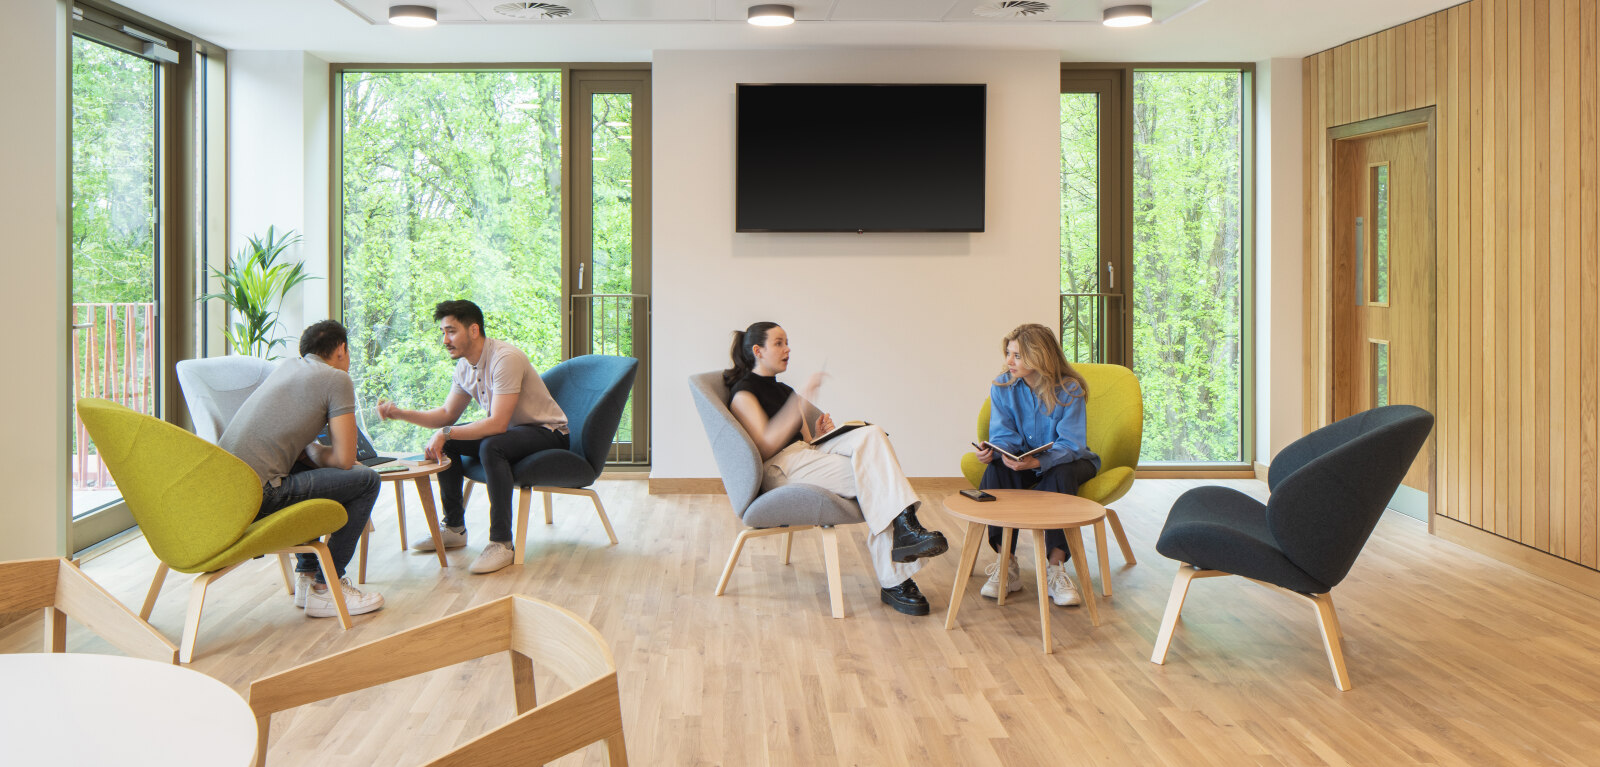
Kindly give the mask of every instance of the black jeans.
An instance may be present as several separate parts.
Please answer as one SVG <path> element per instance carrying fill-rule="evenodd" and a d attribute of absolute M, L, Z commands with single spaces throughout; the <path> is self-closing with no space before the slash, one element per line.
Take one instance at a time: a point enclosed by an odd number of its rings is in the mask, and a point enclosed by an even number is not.
<path fill-rule="evenodd" d="M 344 506 L 347 516 L 346 524 L 330 536 L 328 546 L 337 573 L 342 577 L 360 539 L 380 490 L 380 476 L 368 467 L 358 464 L 347 470 L 311 467 L 297 463 L 277 487 L 267 486 L 263 488 L 263 497 L 257 520 L 293 505 L 314 498 L 334 500 Z M 313 554 L 298 554 L 296 571 L 302 573 L 314 573 L 318 583 L 326 580 Z"/>
<path fill-rule="evenodd" d="M 1080 485 L 1096 475 L 1094 463 L 1085 459 L 1057 465 L 1037 475 L 1032 470 L 1016 471 L 1009 468 L 998 455 L 989 465 L 980 482 L 980 489 L 1027 489 L 1076 495 Z M 1064 532 L 1059 529 L 1045 530 L 1046 553 L 1058 549 L 1070 553 Z M 988 532 L 989 541 L 992 549 L 998 552 L 1003 539 L 1001 527 L 989 526 Z M 1014 554 L 1018 536 L 1014 532 L 1009 554 Z"/>
<path fill-rule="evenodd" d="M 442 451 L 451 459 L 450 467 L 438 474 L 445 526 L 464 527 L 463 488 L 464 470 L 460 457 L 467 455 L 476 457 L 483 466 L 490 502 L 490 540 L 511 545 L 513 536 L 511 525 L 514 482 L 511 466 L 525 457 L 546 449 L 567 449 L 570 443 L 569 436 L 535 424 L 526 424 L 509 428 L 506 432 L 477 440 L 446 440 Z"/>

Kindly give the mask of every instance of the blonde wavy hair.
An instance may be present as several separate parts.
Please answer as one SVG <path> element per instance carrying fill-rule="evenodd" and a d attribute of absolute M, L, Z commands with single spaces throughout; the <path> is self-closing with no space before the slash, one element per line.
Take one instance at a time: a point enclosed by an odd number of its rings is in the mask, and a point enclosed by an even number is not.
<path fill-rule="evenodd" d="M 1022 365 L 1038 373 L 1038 386 L 1031 387 L 1042 403 L 1047 413 L 1051 413 L 1058 404 L 1059 392 L 1069 396 L 1086 397 L 1088 393 L 1088 382 L 1065 357 L 1054 331 L 1043 325 L 1031 323 L 1018 326 L 1001 340 L 1001 353 L 1006 354 L 1011 341 L 1017 341 Z M 1013 377 L 1003 385 L 1010 386 L 1025 380 Z M 1076 382 L 1078 389 L 1075 393 L 1069 386 L 1069 382 Z"/>

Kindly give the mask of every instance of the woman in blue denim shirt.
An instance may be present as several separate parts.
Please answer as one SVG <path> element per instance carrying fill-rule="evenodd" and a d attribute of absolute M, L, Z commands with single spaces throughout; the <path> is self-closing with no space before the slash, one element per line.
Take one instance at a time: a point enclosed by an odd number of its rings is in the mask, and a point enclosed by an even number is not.
<path fill-rule="evenodd" d="M 1086 381 L 1065 358 L 1054 331 L 1037 323 L 1018 326 L 1002 340 L 1006 370 L 990 385 L 991 412 L 988 443 L 980 448 L 977 457 L 988 465 L 980 484 L 981 489 L 1028 489 L 1075 495 L 1080 485 L 1095 476 L 1100 466 L 1100 458 L 1087 448 L 1085 405 L 1088 389 Z M 1059 606 L 1077 605 L 1081 601 L 1065 565 L 1069 555 L 1064 533 L 1059 529 L 1044 531 L 1048 556 L 1046 579 L 1050 598 Z M 1015 552 L 1015 538 L 1008 558 L 1008 593 L 1023 589 Z M 999 596 L 999 560 L 986 569 L 990 577 L 980 593 L 990 598 Z M 989 444 L 1016 455 L 1052 442 L 1051 448 L 1016 461 L 989 448 Z M 998 552 L 1002 539 L 1001 527 L 989 527 L 990 546 Z"/>

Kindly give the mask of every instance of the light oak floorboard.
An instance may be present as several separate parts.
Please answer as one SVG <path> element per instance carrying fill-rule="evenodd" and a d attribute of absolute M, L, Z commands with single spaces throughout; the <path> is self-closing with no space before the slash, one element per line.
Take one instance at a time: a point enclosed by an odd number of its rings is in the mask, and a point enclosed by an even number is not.
<path fill-rule="evenodd" d="M 446 552 L 451 566 L 441 571 L 433 554 L 399 553 L 392 492 L 381 497 L 366 587 L 383 592 L 388 605 L 342 632 L 334 619 L 306 619 L 284 593 L 272 557 L 247 563 L 208 592 L 203 652 L 192 666 L 243 692 L 252 680 L 505 595 L 518 592 L 562 605 L 588 620 L 608 639 L 617 662 L 628 754 L 639 765 L 1488 765 L 1591 764 L 1600 742 L 1600 608 L 1595 600 L 1434 537 L 1413 519 L 1386 517 L 1338 593 L 1338 614 L 1352 690 L 1341 693 L 1332 685 L 1315 615 L 1301 599 L 1234 577 L 1194 581 L 1163 666 L 1148 661 L 1178 565 L 1152 550 L 1167 510 L 1196 480 L 1140 480 L 1117 506 L 1140 565 L 1111 567 L 1117 597 L 1102 603 L 1098 629 L 1083 608 L 1050 608 L 1054 654 L 1042 654 L 1032 551 L 1019 547 L 1026 590 L 1004 605 L 968 593 L 957 631 L 942 626 L 964 536 L 934 495 L 925 496 L 921 520 L 951 537 L 952 552 L 930 562 L 917 578 L 935 613 L 923 619 L 900 615 L 879 602 L 861 525 L 838 527 L 846 619 L 833 619 L 819 534 L 796 535 L 790 565 L 782 564 L 786 535 L 750 539 L 722 597 L 712 595 L 740 525 L 722 495 L 648 495 L 643 481 L 615 480 L 596 484 L 622 542 L 610 547 L 588 498 L 556 497 L 554 524 L 530 530 L 525 565 L 478 577 L 465 570 L 487 538 L 486 498 L 469 506 L 469 547 Z M 273 764 L 416 765 L 509 720 L 517 709 L 510 665 L 499 654 L 275 716 L 269 748 Z M 83 569 L 127 605 L 139 605 L 156 562 L 140 540 L 88 561 Z M 151 620 L 169 638 L 181 630 L 190 578 L 170 578 Z M 37 613 L 0 628 L 0 652 L 37 651 L 43 626 Z M 68 650 L 115 653 L 109 644 L 71 623 Z M 535 669 L 539 700 L 552 700 L 566 688 L 545 669 Z M 604 765 L 604 745 L 594 745 L 553 765 Z M 1265 485 L 1253 479 L 1218 482 L 1263 497 Z M 985 541 L 977 559 L 994 561 Z M 424 527 L 412 514 L 413 539 Z"/>

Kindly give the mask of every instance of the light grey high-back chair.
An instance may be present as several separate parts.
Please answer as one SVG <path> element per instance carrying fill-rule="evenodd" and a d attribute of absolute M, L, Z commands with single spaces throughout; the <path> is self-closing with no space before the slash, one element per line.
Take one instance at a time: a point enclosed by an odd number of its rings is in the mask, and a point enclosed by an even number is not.
<path fill-rule="evenodd" d="M 239 356 L 226 356 L 178 361 L 176 365 L 176 374 L 198 436 L 214 444 L 218 443 L 221 435 L 251 393 L 262 384 L 275 368 L 275 363 L 257 357 Z"/>
<path fill-rule="evenodd" d="M 865 522 L 857 501 L 841 497 L 819 486 L 801 483 L 793 483 L 761 493 L 762 462 L 758 448 L 727 407 L 731 397 L 719 370 L 690 376 L 689 385 L 713 451 L 730 504 L 747 528 L 737 537 L 715 593 L 722 596 L 747 538 L 785 534 L 784 564 L 788 564 L 794 533 L 816 527 L 821 528 L 833 618 L 844 618 L 836 525 Z"/>

